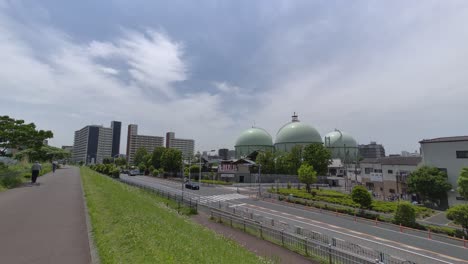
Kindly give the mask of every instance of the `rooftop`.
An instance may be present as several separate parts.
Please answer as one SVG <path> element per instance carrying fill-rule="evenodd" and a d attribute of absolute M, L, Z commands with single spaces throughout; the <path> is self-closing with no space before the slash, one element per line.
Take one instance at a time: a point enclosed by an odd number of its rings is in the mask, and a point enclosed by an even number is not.
<path fill-rule="evenodd" d="M 464 141 L 468 141 L 468 136 L 454 136 L 452 137 L 444 137 L 429 139 L 424 139 L 419 142 L 420 144 L 429 143 L 433 143 L 450 142 L 455 142 Z"/>
<path fill-rule="evenodd" d="M 392 157 L 374 158 L 368 158 L 364 159 L 359 163 L 363 164 L 364 163 L 388 165 L 405 165 L 416 166 L 422 161 L 422 157 L 414 157 L 394 156 L 390 156 Z"/>

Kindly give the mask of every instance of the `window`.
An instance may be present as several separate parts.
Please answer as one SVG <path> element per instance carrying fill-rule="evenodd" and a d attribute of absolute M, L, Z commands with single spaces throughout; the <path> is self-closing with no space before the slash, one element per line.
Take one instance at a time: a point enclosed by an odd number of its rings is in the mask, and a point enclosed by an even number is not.
<path fill-rule="evenodd" d="M 388 170 L 388 174 L 393 174 L 393 170 Z"/>
<path fill-rule="evenodd" d="M 459 159 L 468 159 L 468 151 L 456 151 L 456 158 Z"/>
<path fill-rule="evenodd" d="M 382 169 L 374 169 L 374 172 L 377 173 L 382 173 Z"/>
<path fill-rule="evenodd" d="M 389 189 L 389 192 L 393 194 L 395 193 L 395 190 L 393 189 Z"/>
<path fill-rule="evenodd" d="M 365 168 L 365 174 L 369 174 L 373 172 L 373 168 Z"/>

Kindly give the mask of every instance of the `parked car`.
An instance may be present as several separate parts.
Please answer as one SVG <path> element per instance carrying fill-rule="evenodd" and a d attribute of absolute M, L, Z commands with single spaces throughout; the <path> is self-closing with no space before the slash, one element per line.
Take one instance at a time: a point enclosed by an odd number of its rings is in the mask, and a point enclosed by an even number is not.
<path fill-rule="evenodd" d="M 188 182 L 185 184 L 185 188 L 195 190 L 199 190 L 199 184 L 195 182 Z"/>
<path fill-rule="evenodd" d="M 130 170 L 128 175 L 131 176 L 135 176 L 140 174 L 140 171 L 138 170 Z"/>
<path fill-rule="evenodd" d="M 122 169 L 121 173 L 123 174 L 127 174 L 128 175 L 129 174 L 129 170 L 127 169 Z"/>

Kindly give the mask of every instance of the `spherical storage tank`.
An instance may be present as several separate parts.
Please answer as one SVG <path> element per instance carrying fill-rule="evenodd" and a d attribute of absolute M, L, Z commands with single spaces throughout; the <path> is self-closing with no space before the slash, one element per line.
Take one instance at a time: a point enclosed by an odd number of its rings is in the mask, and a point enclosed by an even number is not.
<path fill-rule="evenodd" d="M 266 151 L 273 151 L 273 141 L 271 135 L 265 130 L 261 128 L 253 127 L 242 132 L 236 141 L 235 145 L 236 157 L 237 158 L 245 157 L 255 151 L 261 150 Z"/>
<path fill-rule="evenodd" d="M 314 128 L 308 125 L 303 123 L 298 120 L 298 117 L 295 113 L 292 117 L 292 122 L 286 124 L 281 128 L 279 130 L 276 136 L 275 145 L 275 149 L 278 151 L 290 151 L 294 146 L 299 145 L 305 146 L 311 144 L 321 144 L 323 143 L 320 135 L 318 131 Z"/>
<path fill-rule="evenodd" d="M 334 129 L 336 130 L 329 133 L 325 136 L 325 146 L 331 150 L 332 154 L 332 158 L 339 159 L 343 161 L 347 160 L 350 161 L 355 161 L 357 157 L 358 151 L 358 144 L 356 140 L 349 134 L 343 131 L 338 130 Z"/>

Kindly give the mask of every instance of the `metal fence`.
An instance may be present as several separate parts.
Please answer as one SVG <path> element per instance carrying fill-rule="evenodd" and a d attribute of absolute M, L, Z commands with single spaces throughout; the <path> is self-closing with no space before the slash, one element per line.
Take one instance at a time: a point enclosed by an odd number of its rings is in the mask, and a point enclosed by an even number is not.
<path fill-rule="evenodd" d="M 196 212 L 198 212 L 198 200 L 193 198 L 193 197 L 185 195 L 181 195 L 168 191 L 167 191 L 157 188 L 152 187 L 147 185 L 121 179 L 119 179 L 119 181 L 127 184 L 133 186 L 146 190 L 150 191 L 160 196 L 168 199 L 173 200 L 178 203 L 178 207 L 179 209 L 181 205 L 187 207 Z"/>
<path fill-rule="evenodd" d="M 381 263 L 390 264 L 413 263 L 409 261 L 369 248 L 325 234 L 295 226 L 262 215 L 254 209 L 239 208 L 237 204 L 226 201 L 221 201 L 212 199 L 195 194 L 160 185 L 154 186 L 133 181 L 120 179 L 121 182 L 154 192 L 158 195 L 166 198 L 174 200 L 197 211 L 203 209 L 217 219 L 229 224 L 236 228 L 240 228 L 247 232 L 272 242 L 283 246 L 306 256 L 314 256 L 323 260 L 329 261 L 331 256 L 331 263 Z"/>
<path fill-rule="evenodd" d="M 250 234 L 282 246 L 303 255 L 312 257 L 322 262 L 348 264 L 365 264 L 380 263 L 379 259 L 357 254 L 352 254 L 335 245 L 331 244 L 323 243 L 311 238 L 307 235 L 293 234 L 280 229 L 276 229 L 250 219 L 240 217 L 215 210 L 211 210 L 211 217 L 217 221 L 226 224 Z"/>

